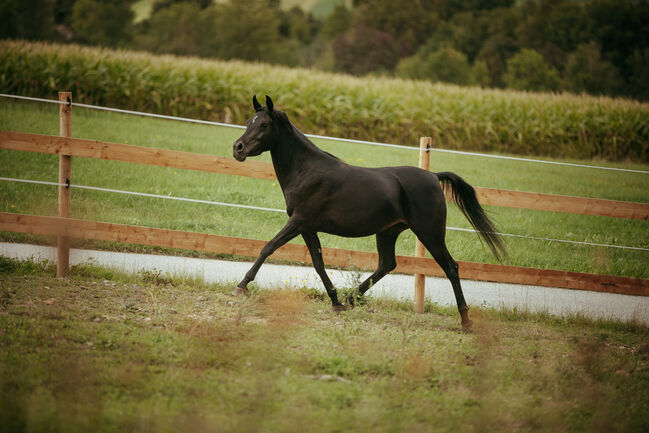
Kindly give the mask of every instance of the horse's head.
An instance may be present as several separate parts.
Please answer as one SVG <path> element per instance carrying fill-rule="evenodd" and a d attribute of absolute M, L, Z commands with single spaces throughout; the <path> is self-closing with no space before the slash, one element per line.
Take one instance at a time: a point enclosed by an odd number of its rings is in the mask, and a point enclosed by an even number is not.
<path fill-rule="evenodd" d="M 239 161 L 243 161 L 249 156 L 256 156 L 266 151 L 270 150 L 272 144 L 277 134 L 277 125 L 274 124 L 275 117 L 273 101 L 269 96 L 266 96 L 266 107 L 262 107 L 255 95 L 253 98 L 253 106 L 255 110 L 254 116 L 247 121 L 247 128 L 243 135 L 233 144 L 233 157 Z"/>

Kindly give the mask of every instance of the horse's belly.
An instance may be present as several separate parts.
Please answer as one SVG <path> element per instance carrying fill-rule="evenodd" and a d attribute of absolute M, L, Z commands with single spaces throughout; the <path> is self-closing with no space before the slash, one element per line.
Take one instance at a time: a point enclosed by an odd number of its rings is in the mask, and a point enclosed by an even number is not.
<path fill-rule="evenodd" d="M 385 230 L 399 223 L 404 223 L 405 221 L 398 208 L 388 205 L 381 207 L 375 207 L 369 209 L 362 206 L 348 207 L 347 206 L 329 210 L 328 209 L 319 221 L 320 228 L 317 230 L 331 234 L 346 237 L 362 237 L 372 235 Z"/>
<path fill-rule="evenodd" d="M 318 231 L 338 236 L 354 238 L 370 236 L 374 235 L 398 224 L 404 223 L 402 221 L 395 221 L 390 224 L 376 228 L 370 228 L 366 226 L 351 227 L 347 227 L 335 226 L 325 227 Z"/>

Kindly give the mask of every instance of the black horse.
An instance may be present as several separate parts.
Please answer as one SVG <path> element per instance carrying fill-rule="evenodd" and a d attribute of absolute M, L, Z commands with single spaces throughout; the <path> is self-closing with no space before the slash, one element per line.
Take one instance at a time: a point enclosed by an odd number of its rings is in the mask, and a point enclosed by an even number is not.
<path fill-rule="evenodd" d="M 400 233 L 410 227 L 441 267 L 452 284 L 464 330 L 469 330 L 471 325 L 458 274 L 458 266 L 449 253 L 445 244 L 446 206 L 442 185 L 450 188 L 452 198 L 498 259 L 505 253 L 503 242 L 495 232 L 494 227 L 477 200 L 474 189 L 456 174 L 449 172 L 433 173 L 411 166 L 375 168 L 366 168 L 349 165 L 317 147 L 291 123 L 284 112 L 276 110 L 270 97 L 266 96 L 266 107 L 262 107 L 254 95 L 253 104 L 256 113 L 247 123 L 247 130 L 233 145 L 233 155 L 239 162 L 270 150 L 274 168 L 284 195 L 289 220 L 279 233 L 263 247 L 259 257 L 234 291 L 240 294 L 248 294 L 247 284 L 253 281 L 264 260 L 277 249 L 298 235 L 302 236 L 310 253 L 315 270 L 321 278 L 335 311 L 347 309 L 338 299 L 337 293 L 325 271 L 318 231 L 346 237 L 361 237 L 375 234 L 379 258 L 378 269 L 358 287 L 358 294 L 362 295 L 384 276 L 396 267 L 395 244 Z M 357 299 L 351 294 L 347 303 L 352 307 Z"/>

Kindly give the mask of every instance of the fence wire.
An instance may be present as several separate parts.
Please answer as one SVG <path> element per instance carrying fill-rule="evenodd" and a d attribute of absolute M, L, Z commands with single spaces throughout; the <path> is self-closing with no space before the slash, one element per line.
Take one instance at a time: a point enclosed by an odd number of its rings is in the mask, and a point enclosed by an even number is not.
<path fill-rule="evenodd" d="M 278 213 L 286 213 L 286 211 L 281 209 L 272 208 L 249 205 L 197 199 L 158 194 L 146 193 L 82 185 L 74 184 L 70 184 L 69 187 L 79 189 L 114 193 L 151 198 L 179 201 L 237 208 Z M 558 239 L 497 232 L 500 236 L 531 240 L 564 243 L 584 246 L 588 246 L 612 248 L 642 251 L 649 251 L 649 248 L 626 246 L 580 241 Z M 66 183 L 12 178 L 0 177 L 0 181 L 7 181 L 12 182 L 43 185 L 68 187 Z M 448 226 L 445 229 L 453 231 L 477 233 L 473 229 Z"/>
<path fill-rule="evenodd" d="M 430 148 L 431 151 L 469 156 L 545 164 L 573 167 L 614 171 L 634 173 L 649 174 L 649 171 L 623 168 L 571 163 L 510 156 L 489 154 L 438 148 Z M 202 120 L 150 113 L 72 102 L 71 105 L 82 108 L 113 112 L 132 115 L 201 124 L 241 129 L 245 129 L 245 126 L 226 123 Z M 334 137 L 312 134 L 305 134 L 308 138 L 368 145 L 414 151 L 419 151 L 418 147 L 362 140 Z M 22 96 L 6 94 L 0 94 L 0 97 L 58 104 L 69 104 L 64 101 Z"/>

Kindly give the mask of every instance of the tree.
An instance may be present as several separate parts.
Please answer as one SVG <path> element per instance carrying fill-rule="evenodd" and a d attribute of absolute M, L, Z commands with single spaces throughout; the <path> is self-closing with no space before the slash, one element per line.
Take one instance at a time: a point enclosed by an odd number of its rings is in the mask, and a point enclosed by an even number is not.
<path fill-rule="evenodd" d="M 390 34 L 366 27 L 357 27 L 336 38 L 333 42 L 334 59 L 335 67 L 339 71 L 351 73 L 357 75 L 363 75 L 374 71 L 387 70 L 391 71 L 396 66 L 400 56 L 400 46 Z"/>
<path fill-rule="evenodd" d="M 510 58 L 507 62 L 507 70 L 504 76 L 504 80 L 508 87 L 519 90 L 542 91 L 555 91 L 559 90 L 561 83 L 558 71 L 546 62 L 541 55 L 537 51 L 529 49 L 525 49 Z"/>
<path fill-rule="evenodd" d="M 610 63 L 601 58 L 600 48 L 598 44 L 594 42 L 579 45 L 576 51 L 569 56 L 564 74 L 564 78 L 567 89 L 574 92 L 584 92 L 592 94 L 612 94 L 616 93 L 622 83 L 617 69 Z"/>
<path fill-rule="evenodd" d="M 487 87 L 490 83 L 490 77 L 488 68 L 486 64 L 483 60 L 478 60 L 476 59 L 473 64 L 472 69 L 472 78 L 473 84 L 478 85 L 482 87 Z"/>
<path fill-rule="evenodd" d="M 445 46 L 432 50 L 427 49 L 432 45 L 422 47 L 415 55 L 402 59 L 397 66 L 396 73 L 399 77 L 421 79 L 464 85 L 479 85 L 483 86 L 488 84 L 489 78 L 486 64 L 478 60 L 472 66 L 467 59 L 467 56 L 451 47 Z"/>
<path fill-rule="evenodd" d="M 19 38 L 37 40 L 50 39 L 55 36 L 54 25 L 54 14 L 55 0 L 2 0 L 0 4 L 0 38 Z"/>
<path fill-rule="evenodd" d="M 132 23 L 134 16 L 130 8 L 131 0 L 79 0 L 74 4 L 71 20 L 71 29 L 74 35 L 74 40 L 87 44 L 117 47 L 127 42 L 132 38 Z"/>
<path fill-rule="evenodd" d="M 311 14 L 307 14 L 299 7 L 295 6 L 288 11 L 284 11 L 280 9 L 276 10 L 280 17 L 279 33 L 283 38 L 296 40 L 304 44 L 310 44 L 314 39 L 318 28 L 317 23 Z"/>
<path fill-rule="evenodd" d="M 643 0 L 592 0 L 587 3 L 587 9 L 589 16 L 593 21 L 593 39 L 600 45 L 603 58 L 616 66 L 623 76 L 628 79 L 631 75 L 629 59 L 633 56 L 634 52 L 649 48 L 649 1 Z"/>
<path fill-rule="evenodd" d="M 403 0 L 369 0 L 355 10 L 356 27 L 365 27 L 389 34 L 396 41 L 401 45 L 405 55 L 410 53 L 428 38 L 428 30 L 431 24 L 431 20 L 435 18 L 430 6 L 430 2 Z"/>
<path fill-rule="evenodd" d="M 206 56 L 213 55 L 210 48 L 210 36 L 214 27 L 215 13 L 213 8 L 202 10 L 197 2 L 174 2 L 163 8 L 159 8 L 154 12 L 146 23 L 147 30 L 136 39 L 136 45 L 141 48 L 158 53 L 167 53 L 181 55 L 199 55 Z"/>
<path fill-rule="evenodd" d="M 486 65 L 489 75 L 489 83 L 491 86 L 498 87 L 504 86 L 503 75 L 506 69 L 506 60 L 512 56 L 520 50 L 520 46 L 518 38 L 516 35 L 516 28 L 522 19 L 520 10 L 513 8 L 506 9 L 502 8 L 496 8 L 480 16 L 480 21 L 484 28 L 484 32 L 481 36 L 481 45 L 477 54 L 476 59 L 480 60 Z"/>
<path fill-rule="evenodd" d="M 71 16 L 72 18 L 74 4 L 76 3 L 76 0 L 55 0 L 54 11 L 54 20 L 57 25 L 62 25 L 68 27 L 70 26 Z"/>
<path fill-rule="evenodd" d="M 352 23 L 352 16 L 349 10 L 345 6 L 344 4 L 340 4 L 335 7 L 332 13 L 328 16 L 324 22 L 321 32 L 322 35 L 325 39 L 330 40 L 347 31 Z"/>
<path fill-rule="evenodd" d="M 151 13 L 154 14 L 163 9 L 168 8 L 176 4 L 183 3 L 191 3 L 197 5 L 200 9 L 204 9 L 208 7 L 213 4 L 213 0 L 156 0 L 153 5 Z"/>
<path fill-rule="evenodd" d="M 627 92 L 628 96 L 645 101 L 649 101 L 649 48 L 635 50 L 627 61 L 629 72 L 629 80 Z"/>
<path fill-rule="evenodd" d="M 290 59 L 283 56 L 292 54 L 286 50 L 279 54 L 279 47 L 282 41 L 279 32 L 280 19 L 276 8 L 269 6 L 268 0 L 231 0 L 228 4 L 216 6 L 216 17 L 212 33 L 212 50 L 217 57 L 224 59 L 238 59 L 254 61 L 263 61 L 289 64 L 294 62 Z"/>
<path fill-rule="evenodd" d="M 521 47 L 533 49 L 544 54 L 556 68 L 562 65 L 568 53 L 574 51 L 579 44 L 586 43 L 592 39 L 592 21 L 588 15 L 584 3 L 567 0 L 541 0 L 538 4 L 536 0 L 528 0 L 523 10 L 525 17 L 517 29 L 517 33 L 521 40 Z"/>
<path fill-rule="evenodd" d="M 203 9 L 203 0 L 192 0 L 188 1 L 167 1 L 165 7 L 160 8 L 146 21 L 142 25 L 142 34 L 136 38 L 135 46 L 156 52 L 219 58 L 227 60 L 234 59 L 280 63 L 294 66 L 301 62 L 301 42 L 294 38 L 282 38 L 279 32 L 282 14 L 267 0 L 233 0 L 225 4 L 213 4 Z M 292 34 L 290 24 L 285 30 Z"/>
<path fill-rule="evenodd" d="M 489 10 L 497 8 L 510 8 L 517 0 L 435 0 L 433 3 L 435 10 L 444 20 L 448 20 L 454 15 L 458 13 L 470 11 L 480 11 Z"/>
<path fill-rule="evenodd" d="M 396 68 L 397 75 L 406 78 L 425 79 L 433 81 L 438 81 L 463 85 L 482 84 L 485 80 L 486 68 L 483 62 L 476 63 L 476 69 L 472 68 L 467 59 L 466 55 L 448 46 L 445 46 L 433 51 L 427 51 L 425 47 L 419 50 L 417 54 L 402 60 Z"/>

